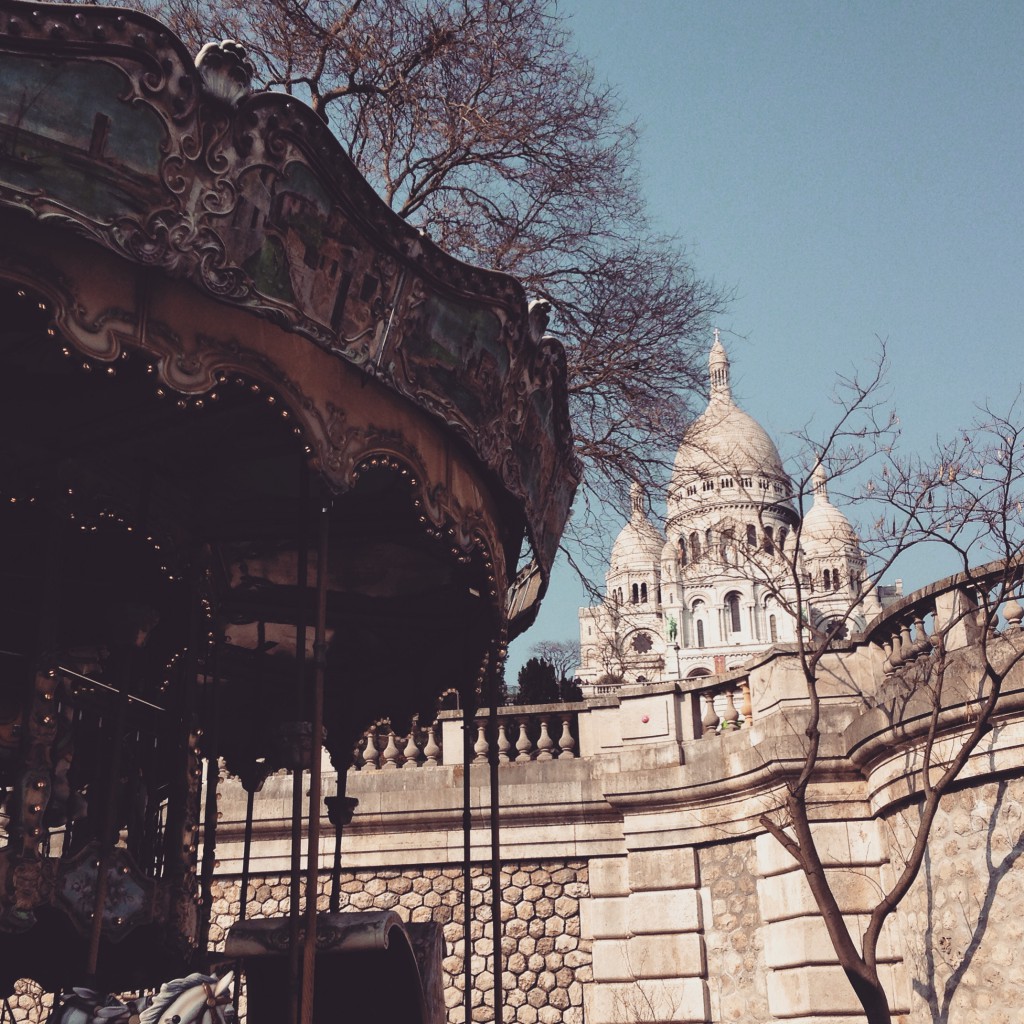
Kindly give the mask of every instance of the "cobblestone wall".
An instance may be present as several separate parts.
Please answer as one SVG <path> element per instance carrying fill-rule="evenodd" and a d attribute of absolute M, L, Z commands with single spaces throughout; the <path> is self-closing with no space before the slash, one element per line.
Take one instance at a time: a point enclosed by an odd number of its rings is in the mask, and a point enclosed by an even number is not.
<path fill-rule="evenodd" d="M 912 984 L 913 1024 L 936 1024 L 947 1021 L 968 1021 L 972 1024 L 1016 1024 L 1020 1019 L 1020 998 L 1024 988 L 1024 963 L 1019 954 L 1024 937 L 1024 781 L 1018 778 L 962 790 L 946 797 L 934 824 L 925 865 L 897 915 Z M 909 849 L 916 831 L 917 807 L 913 807 L 889 820 L 893 867 L 899 869 L 899 851 Z M 934 985 L 921 982 L 933 977 Z"/>
<path fill-rule="evenodd" d="M 761 1024 L 770 1018 L 765 985 L 766 969 L 756 884 L 757 872 L 755 845 L 752 841 L 737 841 L 699 849 L 700 882 L 709 892 L 711 914 L 705 921 L 711 1020 L 731 1024 Z"/>
<path fill-rule="evenodd" d="M 12 993 L 7 997 L 7 1003 L 14 1018 L 20 1024 L 45 1024 L 52 1008 L 53 998 L 52 994 L 46 993 L 38 983 L 28 979 L 21 979 L 15 982 Z M 0 1003 L 0 1016 L 2 1016 L 2 1003 Z"/>
<path fill-rule="evenodd" d="M 503 930 L 505 1021 L 511 1024 L 583 1024 L 583 984 L 591 979 L 591 942 L 580 937 L 580 900 L 589 896 L 587 865 L 584 861 L 524 863 L 503 867 L 501 916 Z M 394 871 L 342 873 L 340 903 L 342 910 L 393 910 L 405 921 L 442 923 L 445 937 L 445 998 L 450 1024 L 460 1024 L 464 1018 L 463 880 L 461 869 L 444 867 Z M 490 875 L 478 866 L 472 872 L 471 906 L 473 915 L 470 924 L 472 968 L 475 976 L 472 1020 L 490 1020 L 493 1003 L 493 975 L 490 968 Z M 248 917 L 270 917 L 289 913 L 287 878 L 254 880 Z M 238 880 L 216 882 L 211 942 L 220 948 L 228 928 L 240 911 Z M 321 879 L 318 908 L 328 908 L 329 879 Z"/>

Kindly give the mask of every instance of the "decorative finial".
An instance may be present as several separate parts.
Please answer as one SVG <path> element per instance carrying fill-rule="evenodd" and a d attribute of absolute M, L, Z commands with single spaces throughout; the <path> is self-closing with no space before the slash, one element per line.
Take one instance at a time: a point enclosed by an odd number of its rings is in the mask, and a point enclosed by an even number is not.
<path fill-rule="evenodd" d="M 711 397 L 712 401 L 731 401 L 731 390 L 729 376 L 729 364 L 726 352 L 720 338 L 720 331 L 715 327 L 714 332 L 714 339 L 709 358 Z"/>
<path fill-rule="evenodd" d="M 812 475 L 812 486 L 814 498 L 816 502 L 828 503 L 827 478 L 825 471 L 821 463 L 817 463 Z"/>

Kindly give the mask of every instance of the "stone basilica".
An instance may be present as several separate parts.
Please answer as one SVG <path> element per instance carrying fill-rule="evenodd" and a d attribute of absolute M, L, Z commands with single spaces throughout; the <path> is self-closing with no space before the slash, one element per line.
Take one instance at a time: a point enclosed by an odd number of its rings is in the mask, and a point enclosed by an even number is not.
<path fill-rule="evenodd" d="M 581 666 L 577 674 L 585 693 L 606 692 L 624 684 L 650 683 L 719 673 L 741 665 L 776 644 L 795 641 L 798 618 L 820 628 L 854 608 L 846 623 L 850 632 L 860 629 L 882 608 L 876 593 L 865 586 L 865 560 L 857 536 L 845 515 L 829 501 L 825 474 L 820 467 L 813 472 L 813 502 L 801 519 L 802 500 L 784 468 L 777 447 L 762 426 L 735 404 L 731 393 L 728 356 L 716 332 L 709 359 L 710 399 L 705 412 L 687 429 L 677 452 L 668 489 L 664 534 L 650 521 L 647 496 L 639 484 L 632 488 L 630 518 L 613 545 L 603 604 L 580 610 Z"/>

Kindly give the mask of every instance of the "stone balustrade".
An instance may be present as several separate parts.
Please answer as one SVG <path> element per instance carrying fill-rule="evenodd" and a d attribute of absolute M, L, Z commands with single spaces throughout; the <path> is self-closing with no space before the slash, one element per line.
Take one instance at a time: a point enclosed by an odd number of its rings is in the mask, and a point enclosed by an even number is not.
<path fill-rule="evenodd" d="M 511 707 L 498 709 L 497 738 L 499 764 L 515 764 L 577 757 L 578 706 L 558 704 L 549 706 Z M 480 764 L 488 761 L 490 752 L 488 716 L 478 716 L 475 723 L 477 731 L 474 747 L 473 763 Z"/>
<path fill-rule="evenodd" d="M 437 721 L 427 726 L 421 726 L 415 722 L 410 732 L 404 736 L 398 735 L 388 722 L 376 725 L 367 730 L 356 748 L 353 764 L 355 770 L 367 771 L 432 767 L 442 764 L 441 732 Z"/>
<path fill-rule="evenodd" d="M 949 652 L 978 642 L 984 629 L 994 635 L 1001 619 L 1007 628 L 1019 631 L 1024 611 L 1012 593 L 1020 578 L 1020 567 L 997 561 L 973 570 L 948 577 L 919 590 L 893 605 L 871 623 L 866 631 L 866 638 L 884 653 L 883 672 L 888 678 L 916 661 L 932 657 L 941 648 Z"/>
<path fill-rule="evenodd" d="M 398 735 L 387 723 L 374 726 L 367 730 L 357 747 L 353 766 L 356 770 L 367 771 L 440 766 L 463 763 L 462 712 L 441 712 L 439 719 L 425 727 L 416 723 L 407 735 Z M 578 716 L 583 704 L 553 704 L 522 707 L 503 707 L 498 709 L 498 760 L 503 765 L 579 757 Z M 479 764 L 488 762 L 490 746 L 487 712 L 475 716 L 472 763 Z"/>
<path fill-rule="evenodd" d="M 750 726 L 753 716 L 750 683 L 748 678 L 719 683 L 691 691 L 689 695 L 692 702 L 696 738 L 709 737 Z"/>

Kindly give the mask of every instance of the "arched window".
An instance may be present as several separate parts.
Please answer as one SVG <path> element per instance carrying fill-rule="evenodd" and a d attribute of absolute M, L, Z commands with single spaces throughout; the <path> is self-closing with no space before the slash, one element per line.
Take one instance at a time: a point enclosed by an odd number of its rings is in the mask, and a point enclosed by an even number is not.
<path fill-rule="evenodd" d="M 646 604 L 648 600 L 648 594 L 646 581 L 640 584 L 640 603 Z"/>
<path fill-rule="evenodd" d="M 775 614 L 770 614 L 769 619 L 769 625 L 770 639 L 773 643 L 778 641 L 777 620 Z"/>
<path fill-rule="evenodd" d="M 706 606 L 703 600 L 698 600 L 694 601 L 691 607 L 691 612 L 695 625 L 696 647 L 704 647 L 706 642 L 705 631 L 705 626 Z"/>
<path fill-rule="evenodd" d="M 740 594 L 733 592 L 726 596 L 726 603 L 727 618 L 730 632 L 740 632 L 741 628 Z"/>
<path fill-rule="evenodd" d="M 705 544 L 704 549 L 707 556 L 712 558 L 714 549 L 713 542 L 713 532 L 709 527 L 705 532 Z"/>
<path fill-rule="evenodd" d="M 840 574 L 838 569 L 833 569 L 833 590 L 838 591 L 840 588 Z"/>
<path fill-rule="evenodd" d="M 784 551 L 786 542 L 788 537 L 788 530 L 784 527 L 779 529 L 778 544 L 780 551 Z"/>
<path fill-rule="evenodd" d="M 746 528 L 746 533 L 747 545 L 752 548 L 757 546 L 757 534 L 755 525 L 749 523 Z"/>
<path fill-rule="evenodd" d="M 639 590 L 638 585 L 634 583 L 631 590 L 631 603 L 636 604 L 638 603 L 639 594 Z"/>
<path fill-rule="evenodd" d="M 688 561 L 688 554 L 685 539 L 680 536 L 678 543 L 679 561 L 681 566 L 685 566 Z"/>
<path fill-rule="evenodd" d="M 701 556 L 701 548 L 699 536 L 696 532 L 692 532 L 689 538 L 689 543 L 691 560 L 695 562 L 699 561 Z"/>
<path fill-rule="evenodd" d="M 764 551 L 768 554 L 774 554 L 774 545 L 773 530 L 771 526 L 764 526 Z"/>
<path fill-rule="evenodd" d="M 825 569 L 823 573 L 823 589 L 827 591 L 831 589 L 831 574 L 829 569 Z"/>

